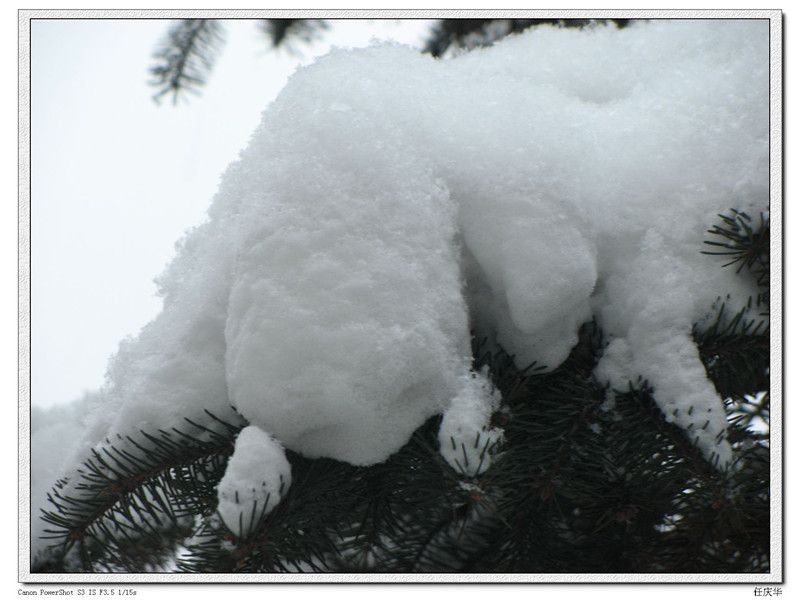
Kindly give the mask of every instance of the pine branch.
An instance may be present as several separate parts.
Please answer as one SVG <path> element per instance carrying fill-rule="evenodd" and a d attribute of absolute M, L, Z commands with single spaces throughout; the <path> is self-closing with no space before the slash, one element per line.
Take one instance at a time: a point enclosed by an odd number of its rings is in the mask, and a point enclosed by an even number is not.
<path fill-rule="evenodd" d="M 728 400 L 731 422 L 736 428 L 729 431 L 729 439 L 733 442 L 739 442 L 740 440 L 765 441 L 769 439 L 770 420 L 770 393 L 766 391 L 755 395 L 737 394 L 731 396 Z"/>
<path fill-rule="evenodd" d="M 769 389 L 769 360 L 770 340 L 768 324 L 762 318 L 749 318 L 752 306 L 746 306 L 730 318 L 724 302 L 720 307 L 715 320 L 711 325 L 703 328 L 695 324 L 692 334 L 709 378 L 714 384 L 719 394 L 724 398 L 734 397 L 741 398 L 745 395 L 755 395 Z"/>
<path fill-rule="evenodd" d="M 258 22 L 259 29 L 270 39 L 273 48 L 285 48 L 292 54 L 296 55 L 300 54 L 295 41 L 308 45 L 321 38 L 321 33 L 329 28 L 328 21 L 316 19 L 265 19 Z"/>
<path fill-rule="evenodd" d="M 159 101 L 163 96 L 171 93 L 175 104 L 181 92 L 199 93 L 199 89 L 205 84 L 224 39 L 224 31 L 219 21 L 211 19 L 189 19 L 176 22 L 169 30 L 165 40 L 152 56 L 157 63 L 149 70 L 153 78 L 150 84 L 158 88 L 153 100 Z"/>
<path fill-rule="evenodd" d="M 103 450 L 95 450 L 72 481 L 60 481 L 48 496 L 54 509 L 43 512 L 42 518 L 52 526 L 45 530 L 45 538 L 53 541 L 51 558 L 47 562 L 64 563 L 64 559 L 77 545 L 83 571 L 90 571 L 99 566 L 114 566 L 141 570 L 141 548 L 171 550 L 165 542 L 175 538 L 175 531 L 185 533 L 186 519 L 202 511 L 207 511 L 215 499 L 214 486 L 221 477 L 233 447 L 233 440 L 242 426 L 221 422 L 224 426 L 222 431 L 198 426 L 202 438 L 175 429 L 171 432 L 161 431 L 156 435 L 141 432 L 141 439 L 119 438 L 113 445 L 109 440 Z M 145 555 L 149 564 L 157 559 L 152 555 Z"/>
<path fill-rule="evenodd" d="M 755 468 L 768 480 L 768 469 L 751 464 L 751 455 L 743 449 L 755 443 L 749 433 L 732 424 L 729 430 L 738 469 L 725 475 L 712 467 L 682 429 L 666 421 L 655 403 L 645 381 L 616 396 L 616 409 L 604 409 L 604 390 L 586 376 L 587 369 L 602 348 L 602 337 L 595 327 L 586 326 L 572 356 L 554 373 L 530 376 L 513 387 L 519 392 L 508 412 L 505 456 L 493 468 L 492 480 L 499 487 L 496 517 L 476 569 L 516 572 L 608 572 L 667 571 L 718 570 L 761 570 L 768 566 L 765 539 L 768 529 L 768 490 L 749 478 L 741 478 L 755 489 L 748 501 L 750 509 L 743 511 L 737 476 Z M 695 538 L 679 537 L 674 533 L 692 520 L 716 519 L 707 529 L 690 528 Z M 692 555 L 697 563 L 692 568 L 676 561 L 682 553 Z M 741 563 L 732 563 L 724 559 L 736 548 Z M 715 525 L 718 521 L 726 524 L 727 531 Z"/>
<path fill-rule="evenodd" d="M 770 238 L 769 217 L 764 213 L 760 213 L 760 222 L 756 228 L 751 226 L 752 219 L 748 214 L 731 208 L 731 215 L 718 215 L 723 223 L 714 225 L 707 233 L 719 237 L 712 240 L 705 240 L 704 244 L 721 249 L 712 251 L 703 251 L 703 254 L 725 256 L 732 257 L 724 266 L 736 265 L 737 274 L 745 267 L 756 276 L 758 286 L 765 287 L 769 285 L 769 264 Z"/>
<path fill-rule="evenodd" d="M 666 527 L 657 547 L 651 549 L 652 557 L 648 560 L 665 572 L 769 572 L 770 539 L 769 518 L 769 473 L 768 448 L 762 444 L 750 441 L 737 445 L 737 468 L 729 473 L 727 480 L 708 483 L 699 478 L 676 499 L 674 517 Z"/>
<path fill-rule="evenodd" d="M 445 19 L 438 22 L 432 29 L 422 51 L 436 57 L 442 57 L 449 49 L 458 48 L 468 49 L 480 46 L 488 46 L 507 35 L 520 32 L 534 26 L 545 25 L 580 28 L 590 25 L 598 21 L 591 19 Z M 600 21 L 613 23 L 620 28 L 626 27 L 629 20 L 625 19 L 614 19 Z"/>

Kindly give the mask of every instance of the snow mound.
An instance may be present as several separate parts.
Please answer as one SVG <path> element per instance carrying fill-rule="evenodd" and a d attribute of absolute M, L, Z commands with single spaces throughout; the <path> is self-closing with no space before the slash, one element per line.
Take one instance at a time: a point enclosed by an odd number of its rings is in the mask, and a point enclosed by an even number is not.
<path fill-rule="evenodd" d="M 402 446 L 421 423 L 447 406 L 461 374 L 469 369 L 470 355 L 467 309 L 461 292 L 454 204 L 425 161 L 393 143 L 388 132 L 379 136 L 384 152 L 372 147 L 337 151 L 321 139 L 285 142 L 274 150 L 278 158 L 270 188 L 264 191 L 270 210 L 266 216 L 249 216 L 233 271 L 225 331 L 227 380 L 230 400 L 246 419 L 273 434 L 288 447 L 310 456 L 329 456 L 356 464 L 380 462 Z M 379 130 L 379 118 L 332 119 L 328 111 L 314 119 L 306 115 L 307 107 L 298 105 L 266 129 L 277 136 L 287 125 L 294 130 L 297 120 L 307 119 L 308 134 L 347 142 L 350 138 L 360 141 Z M 256 144 L 271 145 L 272 134 Z"/>
<path fill-rule="evenodd" d="M 495 399 L 481 378 L 470 375 L 470 328 L 497 341 L 524 366 L 534 361 L 555 369 L 576 343 L 578 327 L 593 316 L 612 341 L 595 375 L 619 387 L 641 375 L 648 380 L 665 415 L 689 431 L 709 457 L 730 458 L 723 403 L 708 380 L 690 337 L 692 325 L 706 318 L 718 296 L 727 296 L 729 307 L 743 306 L 754 291 L 730 269 L 700 253 L 705 230 L 730 206 L 757 215 L 768 204 L 768 21 L 679 21 L 571 30 L 541 27 L 450 60 L 437 60 L 396 44 L 334 52 L 297 72 L 267 111 L 247 148 L 225 174 L 206 223 L 187 234 L 160 282 L 165 308 L 112 362 L 104 397 L 108 399 L 80 444 L 86 449 L 117 433 L 185 426 L 184 418 L 211 412 L 224 419 L 235 408 L 251 425 L 241 436 L 219 495 L 228 504 L 239 476 L 249 470 L 262 498 L 275 491 L 275 474 L 289 474 L 277 457 L 279 445 L 311 457 L 326 456 L 360 465 L 381 462 L 398 450 L 427 418 L 444 412 L 442 452 L 452 464 L 451 439 L 463 454 L 476 436 L 500 439 L 486 424 Z M 233 523 L 242 499 L 222 512 Z M 481 470 L 470 455 L 468 472 Z"/>
<path fill-rule="evenodd" d="M 259 520 L 270 512 L 279 502 L 283 493 L 291 485 L 291 467 L 286 458 L 283 447 L 270 436 L 254 426 L 247 426 L 238 434 L 233 454 L 230 459 L 224 476 L 217 487 L 219 503 L 216 510 L 229 530 L 238 536 L 244 538 L 257 526 Z"/>
<path fill-rule="evenodd" d="M 440 451 L 443 457 L 454 470 L 468 477 L 474 477 L 483 473 L 490 467 L 503 439 L 503 430 L 490 425 L 493 412 L 499 408 L 501 397 L 493 388 L 489 378 L 488 369 L 484 368 L 480 373 L 475 373 L 465 379 L 463 388 L 444 412 L 439 432 Z"/>

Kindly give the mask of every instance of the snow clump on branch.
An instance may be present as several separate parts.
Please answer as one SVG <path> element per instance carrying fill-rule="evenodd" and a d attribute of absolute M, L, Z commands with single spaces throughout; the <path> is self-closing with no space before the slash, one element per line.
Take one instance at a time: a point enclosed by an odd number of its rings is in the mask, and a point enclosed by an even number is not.
<path fill-rule="evenodd" d="M 363 466 L 387 460 L 429 417 L 443 413 L 442 448 L 447 459 L 449 441 L 465 442 L 482 432 L 497 442 L 503 434 L 486 423 L 498 399 L 471 374 L 470 329 L 489 336 L 525 366 L 534 361 L 554 370 L 576 344 L 578 327 L 594 315 L 611 342 L 595 374 L 621 388 L 640 375 L 647 379 L 665 416 L 686 429 L 709 458 L 731 459 L 723 403 L 708 380 L 690 336 L 693 324 L 707 318 L 718 295 L 729 295 L 731 306 L 744 306 L 752 292 L 733 271 L 700 254 L 704 230 L 729 206 L 758 215 L 768 203 L 768 22 L 754 20 L 638 22 L 622 30 L 601 26 L 578 30 L 541 27 L 449 60 L 437 60 L 396 44 L 333 52 L 297 72 L 267 111 L 239 160 L 227 169 L 206 221 L 188 234 L 160 281 L 164 311 L 122 348 L 110 366 L 105 408 L 97 414 L 78 451 L 85 452 L 108 436 L 184 425 L 184 418 L 210 412 L 224 419 L 233 408 L 251 424 L 239 440 L 219 494 L 228 508 L 235 485 L 279 497 L 277 470 L 288 484 L 289 468 L 273 456 L 281 446 L 309 457 L 329 457 Z M 251 447 L 272 457 L 261 471 L 239 469 Z M 486 469 L 471 465 L 468 476 Z"/>

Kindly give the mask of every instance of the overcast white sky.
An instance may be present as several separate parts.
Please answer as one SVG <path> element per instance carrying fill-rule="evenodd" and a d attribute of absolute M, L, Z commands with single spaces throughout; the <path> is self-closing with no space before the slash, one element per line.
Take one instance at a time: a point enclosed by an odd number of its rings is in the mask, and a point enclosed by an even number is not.
<path fill-rule="evenodd" d="M 154 279 L 172 256 L 174 244 L 186 229 L 201 222 L 224 169 L 242 150 L 268 102 L 277 94 L 298 63 L 298 57 L 269 51 L 267 41 L 252 21 L 226 22 L 227 42 L 205 92 L 174 105 L 168 98 L 159 106 L 152 101 L 154 89 L 148 85 L 151 54 L 171 22 L 163 20 L 35 20 L 31 29 L 31 218 L 32 222 L 31 347 L 32 405 L 44 407 L 72 400 L 102 384 L 107 361 L 123 337 L 133 335 L 160 310 Z M 418 44 L 425 27 L 423 22 L 338 21 L 312 49 L 301 45 L 303 63 L 326 51 L 329 45 L 367 45 L 373 36 Z"/>

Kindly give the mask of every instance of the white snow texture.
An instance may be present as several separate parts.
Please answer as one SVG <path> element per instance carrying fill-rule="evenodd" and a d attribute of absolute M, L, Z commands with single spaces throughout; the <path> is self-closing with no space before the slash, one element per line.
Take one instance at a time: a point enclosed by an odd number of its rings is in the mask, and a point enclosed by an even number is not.
<path fill-rule="evenodd" d="M 500 408 L 500 393 L 493 389 L 487 367 L 485 367 L 480 373 L 474 373 L 464 379 L 463 387 L 453 399 L 450 405 L 444 412 L 439 432 L 440 452 L 443 457 L 454 470 L 468 477 L 474 477 L 486 471 L 491 465 L 504 439 L 502 429 L 491 426 L 492 413 Z"/>
<path fill-rule="evenodd" d="M 297 72 L 265 113 L 248 146 L 226 172 L 205 223 L 188 233 L 160 281 L 164 311 L 134 339 L 125 342 L 110 367 L 103 408 L 95 414 L 75 455 L 79 456 L 108 436 L 176 426 L 206 410 L 224 418 L 232 406 L 252 425 L 242 433 L 220 491 L 226 524 L 237 523 L 230 495 L 255 490 L 275 501 L 276 473 L 289 480 L 289 467 L 276 457 L 281 446 L 310 457 L 325 456 L 364 466 L 388 459 L 429 416 L 446 413 L 441 438 L 446 459 L 451 437 L 466 448 L 480 432 L 498 442 L 503 432 L 489 428 L 490 409 L 499 401 L 471 368 L 470 328 L 492 337 L 524 367 L 534 361 L 555 369 L 576 343 L 578 327 L 594 315 L 611 342 L 595 374 L 621 388 L 640 375 L 648 380 L 666 417 L 687 429 L 708 456 L 730 460 L 723 403 L 709 382 L 691 339 L 692 324 L 709 319 L 719 295 L 738 310 L 755 291 L 721 261 L 701 254 L 705 232 L 730 207 L 756 215 L 769 209 L 768 21 L 737 20 L 638 22 L 623 30 L 602 26 L 579 30 L 541 27 L 451 59 L 437 60 L 399 44 L 333 52 Z M 468 476 L 484 470 L 472 462 Z"/>
<path fill-rule="evenodd" d="M 234 452 L 229 460 L 224 476 L 218 485 L 218 513 L 230 531 L 244 538 L 257 524 L 261 516 L 267 515 L 280 500 L 283 493 L 291 485 L 291 467 L 280 444 L 256 426 L 247 426 L 237 436 Z"/>

